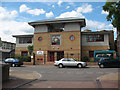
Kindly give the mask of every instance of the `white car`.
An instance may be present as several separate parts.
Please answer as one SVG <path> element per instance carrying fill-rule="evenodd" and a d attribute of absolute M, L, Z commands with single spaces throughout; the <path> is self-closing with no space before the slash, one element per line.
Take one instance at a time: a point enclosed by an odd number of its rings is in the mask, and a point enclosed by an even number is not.
<path fill-rule="evenodd" d="M 77 66 L 79 68 L 86 67 L 87 65 L 87 63 L 86 62 L 78 61 L 77 61 L 72 58 L 62 58 L 61 60 L 57 61 L 55 61 L 54 65 L 59 67 L 60 68 L 64 67 L 65 66 Z"/>

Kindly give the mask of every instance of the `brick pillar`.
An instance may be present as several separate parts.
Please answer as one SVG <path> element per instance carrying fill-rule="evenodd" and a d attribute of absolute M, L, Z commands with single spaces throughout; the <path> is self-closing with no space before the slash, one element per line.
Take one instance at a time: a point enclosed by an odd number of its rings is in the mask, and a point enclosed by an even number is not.
<path fill-rule="evenodd" d="M 57 52 L 55 52 L 54 55 L 54 61 L 57 61 Z"/>

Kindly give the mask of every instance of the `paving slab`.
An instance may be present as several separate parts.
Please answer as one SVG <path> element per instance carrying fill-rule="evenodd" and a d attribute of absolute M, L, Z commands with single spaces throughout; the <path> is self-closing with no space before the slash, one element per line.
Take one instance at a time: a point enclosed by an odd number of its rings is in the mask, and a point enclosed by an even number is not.
<path fill-rule="evenodd" d="M 120 80 L 119 76 L 120 78 L 120 73 L 109 73 L 111 74 L 107 74 L 97 78 L 98 79 L 99 79 L 102 86 L 102 88 L 116 88 L 120 89 L 120 82 L 119 78 Z"/>
<path fill-rule="evenodd" d="M 100 81 L 105 80 L 119 80 L 120 79 L 119 76 L 120 78 L 120 73 L 109 73 L 111 74 L 107 74 L 99 77 L 98 78 Z"/>
<path fill-rule="evenodd" d="M 119 88 L 119 85 L 117 84 L 119 84 L 117 80 L 103 80 L 102 82 L 101 80 L 102 88 Z"/>
<path fill-rule="evenodd" d="M 11 88 L 16 86 L 30 81 L 35 79 L 39 79 L 40 77 L 40 76 L 37 72 L 29 71 L 24 71 L 20 70 L 22 71 L 10 70 L 10 76 L 8 81 L 2 83 L 2 88 Z"/>

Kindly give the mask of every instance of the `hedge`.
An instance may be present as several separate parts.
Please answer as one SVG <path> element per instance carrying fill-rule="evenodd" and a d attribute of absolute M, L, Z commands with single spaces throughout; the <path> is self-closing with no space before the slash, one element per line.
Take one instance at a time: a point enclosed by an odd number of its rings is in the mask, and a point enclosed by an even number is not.
<path fill-rule="evenodd" d="M 31 57 L 29 56 L 23 57 L 25 56 L 15 56 L 15 58 L 21 61 L 26 62 L 31 62 Z"/>

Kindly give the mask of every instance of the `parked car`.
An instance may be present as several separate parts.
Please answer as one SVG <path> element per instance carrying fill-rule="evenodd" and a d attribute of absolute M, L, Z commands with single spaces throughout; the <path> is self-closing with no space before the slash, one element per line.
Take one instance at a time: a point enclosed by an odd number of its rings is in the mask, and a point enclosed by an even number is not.
<path fill-rule="evenodd" d="M 79 68 L 86 67 L 87 65 L 87 63 L 85 63 L 87 62 L 77 61 L 72 58 L 62 58 L 61 60 L 57 61 L 55 61 L 54 65 L 59 67 L 60 68 L 67 66 L 75 66 Z"/>
<path fill-rule="evenodd" d="M 109 67 L 120 67 L 120 60 L 115 59 L 111 58 L 101 58 L 98 63 L 98 64 L 100 68 Z"/>
<path fill-rule="evenodd" d="M 4 60 L 4 62 L 10 64 L 10 66 L 16 67 L 14 66 L 19 66 L 23 65 L 23 62 L 17 59 L 13 58 L 6 58 L 8 59 Z"/>

